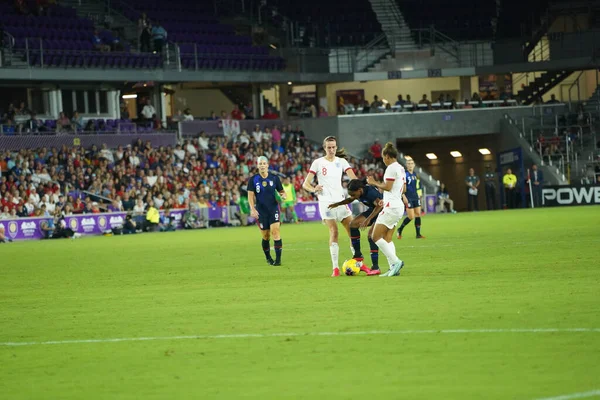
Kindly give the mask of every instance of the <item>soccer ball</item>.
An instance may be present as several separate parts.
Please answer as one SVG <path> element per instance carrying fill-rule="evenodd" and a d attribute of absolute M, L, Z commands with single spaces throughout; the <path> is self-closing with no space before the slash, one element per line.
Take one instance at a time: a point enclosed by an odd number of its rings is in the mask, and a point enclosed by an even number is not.
<path fill-rule="evenodd" d="M 354 259 L 349 259 L 351 260 L 346 260 L 343 264 L 343 272 L 348 276 L 355 276 L 359 275 L 360 271 L 360 269 L 363 265 L 361 261 L 358 261 Z"/>

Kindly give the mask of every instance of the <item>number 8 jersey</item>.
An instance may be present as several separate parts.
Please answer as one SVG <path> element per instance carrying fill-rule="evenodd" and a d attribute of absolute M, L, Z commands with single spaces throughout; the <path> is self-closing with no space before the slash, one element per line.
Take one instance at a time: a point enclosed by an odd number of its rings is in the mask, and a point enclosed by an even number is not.
<path fill-rule="evenodd" d="M 342 177 L 345 172 L 351 168 L 351 167 L 347 160 L 342 158 L 337 157 L 332 161 L 328 161 L 325 157 L 321 157 L 313 162 L 310 168 L 309 172 L 313 173 L 317 178 L 318 184 L 323 186 L 323 190 L 321 193 L 317 194 L 319 202 L 330 203 L 338 202 L 344 199 L 344 194 L 342 184 Z"/>

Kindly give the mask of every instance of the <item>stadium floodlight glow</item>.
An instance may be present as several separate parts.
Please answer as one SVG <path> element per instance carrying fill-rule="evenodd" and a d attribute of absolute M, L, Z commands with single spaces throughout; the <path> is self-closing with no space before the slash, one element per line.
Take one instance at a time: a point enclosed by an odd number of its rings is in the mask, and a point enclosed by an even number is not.
<path fill-rule="evenodd" d="M 292 82 L 290 81 L 289 80 L 287 84 L 289 85 L 292 85 Z"/>
<path fill-rule="evenodd" d="M 137 98 L 137 94 L 127 94 L 122 96 L 123 99 L 135 99 Z"/>
<path fill-rule="evenodd" d="M 491 153 L 491 151 L 489 149 L 485 148 L 480 148 L 479 151 L 482 155 L 490 155 Z"/>
<path fill-rule="evenodd" d="M 452 151 L 449 153 L 453 156 L 451 157 L 457 158 L 462 157 L 462 154 L 458 151 Z"/>
<path fill-rule="evenodd" d="M 427 153 L 426 156 L 428 159 L 433 160 L 434 160 L 438 158 L 436 154 L 434 153 Z"/>
<path fill-rule="evenodd" d="M 277 49 L 277 46 L 274 44 L 270 44 L 270 47 L 273 49 Z"/>

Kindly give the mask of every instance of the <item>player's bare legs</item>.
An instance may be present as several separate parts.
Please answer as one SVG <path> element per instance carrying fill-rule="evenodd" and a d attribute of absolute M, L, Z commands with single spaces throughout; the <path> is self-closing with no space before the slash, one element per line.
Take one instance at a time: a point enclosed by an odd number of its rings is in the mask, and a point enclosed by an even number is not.
<path fill-rule="evenodd" d="M 339 276 L 339 258 L 338 231 L 338 227 L 337 223 L 335 219 L 325 219 L 324 222 L 329 230 L 329 246 L 332 264 L 333 273 L 332 276 Z"/>
<path fill-rule="evenodd" d="M 372 235 L 372 239 L 383 253 L 386 257 L 390 266 L 390 270 L 385 274 L 380 276 L 390 276 L 397 275 L 404 264 L 397 256 L 395 246 L 393 242 L 393 237 L 394 229 L 389 229 L 386 225 L 375 223 Z"/>

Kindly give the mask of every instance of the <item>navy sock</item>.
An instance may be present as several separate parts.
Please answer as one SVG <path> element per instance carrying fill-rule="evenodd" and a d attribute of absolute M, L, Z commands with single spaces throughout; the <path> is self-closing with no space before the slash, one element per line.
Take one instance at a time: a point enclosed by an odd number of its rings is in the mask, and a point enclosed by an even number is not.
<path fill-rule="evenodd" d="M 274 240 L 274 245 L 276 257 L 276 262 L 281 262 L 282 244 L 282 240 L 280 239 L 278 240 Z"/>
<path fill-rule="evenodd" d="M 415 227 L 417 236 L 419 236 L 421 235 L 420 231 L 421 227 L 421 219 L 420 217 L 416 217 L 415 220 Z"/>
<path fill-rule="evenodd" d="M 354 250 L 354 258 L 358 258 L 362 257 L 362 254 L 360 244 L 360 230 L 357 228 L 350 228 L 350 233 L 352 246 Z"/>
<path fill-rule="evenodd" d="M 371 268 L 378 268 L 378 262 L 379 252 L 378 254 L 379 249 L 376 243 L 370 238 L 369 237 L 370 252 L 372 263 L 372 264 Z"/>
<path fill-rule="evenodd" d="M 405 226 L 409 224 L 411 220 L 407 217 L 406 217 L 402 223 L 399 229 L 398 230 L 398 234 L 400 234 L 401 235 L 403 230 Z"/>
<path fill-rule="evenodd" d="M 264 240 L 263 238 L 262 243 L 262 248 L 267 260 L 271 260 L 272 258 L 270 252 L 270 241 L 268 240 Z"/>

